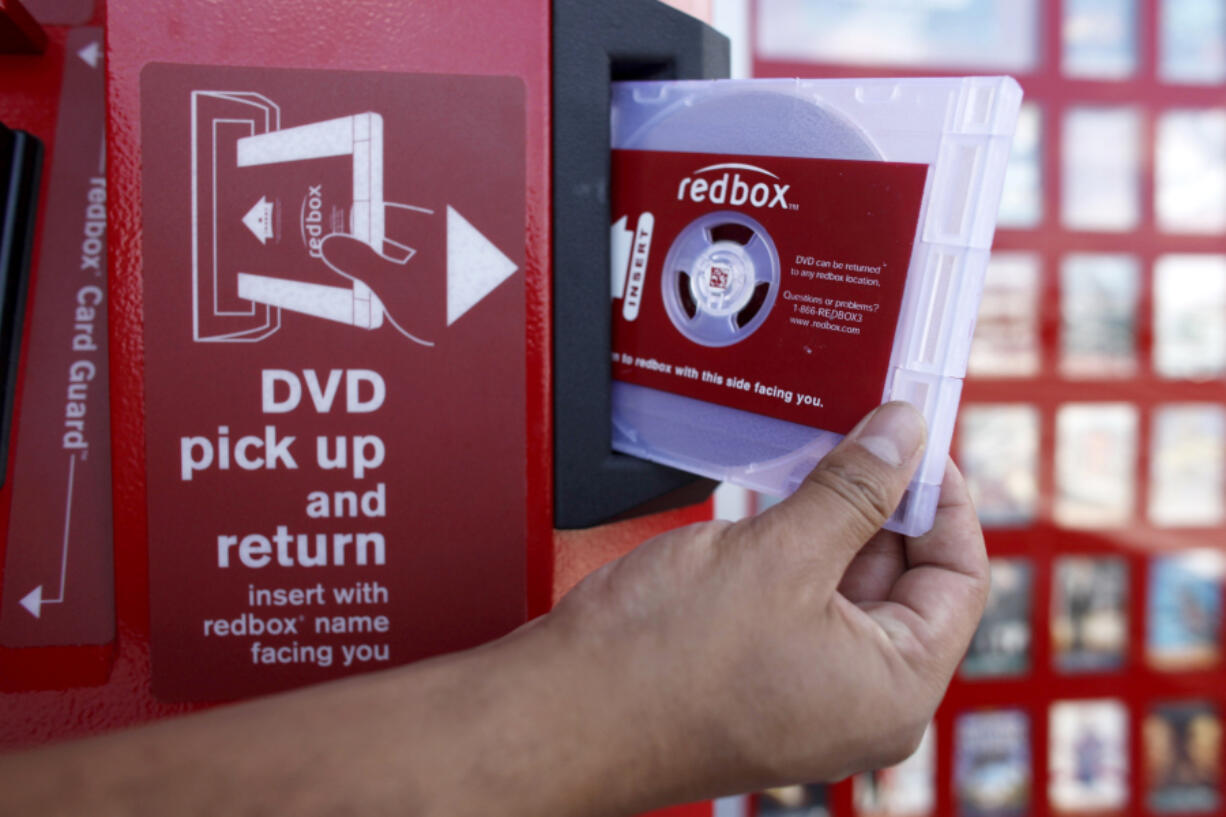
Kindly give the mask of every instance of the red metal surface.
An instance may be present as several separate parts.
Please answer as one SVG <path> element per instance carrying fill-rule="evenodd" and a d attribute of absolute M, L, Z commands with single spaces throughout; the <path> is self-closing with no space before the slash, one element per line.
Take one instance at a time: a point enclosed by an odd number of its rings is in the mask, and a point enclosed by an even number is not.
<path fill-rule="evenodd" d="M 43 52 L 47 44 L 47 34 L 26 8 L 17 0 L 0 0 L 0 54 L 37 54 Z"/>
<path fill-rule="evenodd" d="M 46 26 L 79 26 L 88 24 L 93 18 L 96 11 L 105 6 L 105 0 L 21 0 L 34 18 Z"/>
<path fill-rule="evenodd" d="M 712 807 L 710 803 L 694 803 L 675 807 L 660 811 L 654 812 L 648 817 L 709 817 L 712 813 Z"/>
<path fill-rule="evenodd" d="M 0 54 L 0 118 L 9 126 L 28 131 L 42 140 L 47 151 L 45 163 L 52 159 L 54 127 L 56 119 L 56 105 L 62 73 L 65 29 L 49 27 L 47 51 L 37 56 Z"/>
<path fill-rule="evenodd" d="M 0 746 L 21 745 L 45 741 L 62 733 L 79 733 L 90 718 L 75 709 L 96 697 L 94 686 L 103 683 L 110 673 L 114 650 L 113 644 L 93 647 L 61 647 L 14 650 L 0 648 L 0 690 L 86 688 L 71 702 L 60 693 L 0 694 Z M 47 26 L 48 42 L 45 52 L 35 56 L 14 55 L 0 56 L 0 117 L 7 125 L 28 131 L 40 139 L 45 147 L 44 168 L 50 167 L 56 156 L 55 131 L 68 30 Z M 6 467 L 6 483 L 0 490 L 0 530 L 8 530 L 12 479 L 12 457 Z M 29 322 L 23 327 L 22 358 L 13 428 L 18 424 L 24 364 L 29 348 Z M 42 218 L 37 222 L 34 247 L 33 268 L 37 269 L 46 226 Z M 49 177 L 44 172 L 40 193 L 40 207 L 46 204 Z M 36 275 L 30 284 L 29 305 L 39 296 Z M 98 26 L 104 21 L 101 5 L 90 23 Z M 120 678 L 111 683 L 125 683 Z"/>
<path fill-rule="evenodd" d="M 90 387 L 107 380 L 103 292 L 105 273 L 104 71 L 100 61 L 102 29 L 95 26 L 72 30 L 67 38 L 60 108 L 70 112 L 55 125 L 56 157 L 47 174 L 47 193 L 40 216 L 47 225 L 39 251 L 38 297 L 32 301 L 23 325 L 28 328 L 19 422 L 12 434 L 11 517 L 5 546 L 0 633 L 0 645 L 25 648 L 58 645 L 110 644 L 114 637 L 109 436 L 105 389 L 94 388 L 95 400 L 90 404 Z M 0 655 L 0 686 L 11 686 L 16 680 L 4 664 L 26 665 L 19 652 Z M 80 383 L 68 408 L 65 378 L 74 378 Z M 76 416 L 71 429 L 65 427 L 69 410 Z M 83 300 L 102 305 L 83 308 Z"/>

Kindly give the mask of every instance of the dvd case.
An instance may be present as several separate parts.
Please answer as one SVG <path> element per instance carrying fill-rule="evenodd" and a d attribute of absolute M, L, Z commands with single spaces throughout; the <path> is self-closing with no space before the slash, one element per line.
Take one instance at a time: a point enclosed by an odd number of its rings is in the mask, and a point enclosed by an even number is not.
<path fill-rule="evenodd" d="M 886 527 L 911 536 L 926 532 L 932 524 L 949 448 L 1022 92 L 1008 77 L 908 79 L 738 80 L 615 83 L 612 91 L 611 272 L 613 323 L 613 449 L 774 495 L 788 495 L 861 416 L 883 401 L 906 400 L 923 412 L 929 427 L 929 445 L 912 484 Z"/>

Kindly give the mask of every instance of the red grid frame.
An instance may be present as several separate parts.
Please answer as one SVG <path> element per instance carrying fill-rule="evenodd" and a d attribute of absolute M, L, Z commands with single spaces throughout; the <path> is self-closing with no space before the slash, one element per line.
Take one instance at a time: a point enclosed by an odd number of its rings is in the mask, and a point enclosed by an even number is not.
<path fill-rule="evenodd" d="M 1171 253 L 1223 253 L 1226 241 L 1222 235 L 1175 235 L 1157 229 L 1154 212 L 1155 123 L 1163 112 L 1174 109 L 1220 109 L 1226 100 L 1221 85 L 1177 85 L 1164 82 L 1157 75 L 1160 0 L 1137 0 L 1136 67 L 1130 79 L 1104 81 L 1066 78 L 1061 72 L 1062 0 L 1035 0 L 1039 19 L 1038 58 L 1033 70 L 1017 75 L 1028 102 L 1037 104 L 1041 114 L 1041 219 L 1030 229 L 998 229 L 994 249 L 1032 253 L 1040 260 L 1039 327 L 1040 369 L 1036 377 L 968 378 L 962 405 L 1012 403 L 1033 405 L 1039 413 L 1038 501 L 1034 522 L 1022 528 L 987 530 L 989 552 L 995 557 L 1021 557 L 1033 564 L 1031 669 L 1020 677 L 954 680 L 937 716 L 935 816 L 957 814 L 953 775 L 955 721 L 964 712 L 1001 707 L 1021 709 L 1030 717 L 1032 784 L 1029 814 L 1040 817 L 1056 813 L 1048 799 L 1049 708 L 1056 701 L 1103 698 L 1121 699 L 1129 711 L 1129 805 L 1118 814 L 1148 815 L 1141 738 L 1142 721 L 1153 705 L 1175 700 L 1209 700 L 1226 712 L 1226 667 L 1221 660 L 1210 670 L 1176 673 L 1156 671 L 1145 663 L 1147 584 L 1153 555 L 1162 552 L 1221 545 L 1226 528 L 1159 528 L 1148 521 L 1150 445 L 1154 411 L 1159 405 L 1180 402 L 1226 403 L 1226 381 L 1194 382 L 1159 378 L 1153 370 L 1153 267 L 1157 257 Z M 1061 528 L 1054 523 L 1056 412 L 1065 403 L 1106 401 L 1132 403 L 1138 413 L 1134 506 L 1131 521 L 1123 528 L 1088 531 Z M 1083 253 L 1129 253 L 1140 265 L 1136 326 L 1136 371 L 1133 377 L 1097 381 L 1065 378 L 1060 373 L 1060 264 L 1068 254 Z M 1140 119 L 1139 223 L 1128 232 L 1091 232 L 1068 228 L 1060 222 L 1062 160 L 1061 129 L 1065 112 L 1079 106 L 1130 106 Z M 1111 555 L 1125 558 L 1129 570 L 1127 655 L 1120 670 L 1073 675 L 1058 673 L 1052 664 L 1050 627 L 1053 561 L 1062 555 Z M 966 70 L 937 71 L 763 59 L 756 51 L 757 0 L 751 6 L 754 76 L 811 76 L 834 77 L 963 74 Z M 834 786 L 831 798 L 834 815 L 854 815 L 850 784 Z"/>

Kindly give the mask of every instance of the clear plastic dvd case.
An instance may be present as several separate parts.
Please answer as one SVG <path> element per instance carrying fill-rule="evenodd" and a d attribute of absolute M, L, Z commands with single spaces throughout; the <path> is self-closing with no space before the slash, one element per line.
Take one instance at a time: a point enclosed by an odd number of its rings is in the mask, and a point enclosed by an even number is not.
<path fill-rule="evenodd" d="M 1023 92 L 1009 77 L 958 78 L 793 80 L 735 80 L 614 83 L 612 97 L 612 148 L 624 150 L 727 154 L 923 164 L 927 171 L 881 402 L 904 399 L 919 408 L 929 427 L 929 445 L 911 487 L 886 527 L 911 536 L 931 529 L 954 426 L 1002 190 L 1003 178 Z M 793 492 L 816 462 L 842 439 L 843 434 L 615 379 L 612 391 L 613 449 L 765 493 L 784 495 Z M 624 223 L 614 225 L 613 278 L 615 298 L 633 259 L 617 250 Z M 768 309 L 783 309 L 784 299 L 770 294 Z M 721 345 L 739 343 L 735 322 L 732 333 Z M 656 236 L 665 248 L 672 236 Z M 719 255 L 708 247 L 703 258 Z"/>

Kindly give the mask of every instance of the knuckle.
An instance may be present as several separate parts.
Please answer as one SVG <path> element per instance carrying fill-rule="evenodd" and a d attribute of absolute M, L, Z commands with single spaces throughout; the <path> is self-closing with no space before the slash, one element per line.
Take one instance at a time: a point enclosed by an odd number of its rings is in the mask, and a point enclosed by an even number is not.
<path fill-rule="evenodd" d="M 870 471 L 843 463 L 828 463 L 810 473 L 809 482 L 820 490 L 834 495 L 868 526 L 876 529 L 891 515 L 894 509 L 890 497 L 890 491 L 882 478 Z"/>

